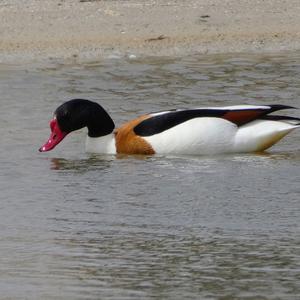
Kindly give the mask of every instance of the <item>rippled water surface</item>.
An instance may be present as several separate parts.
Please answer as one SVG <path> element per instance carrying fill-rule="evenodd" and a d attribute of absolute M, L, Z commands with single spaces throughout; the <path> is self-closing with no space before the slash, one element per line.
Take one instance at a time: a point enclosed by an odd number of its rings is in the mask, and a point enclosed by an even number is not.
<path fill-rule="evenodd" d="M 69 135 L 54 151 L 41 154 L 37 150 L 49 135 L 48 123 L 55 108 L 69 98 L 82 97 L 98 101 L 108 110 L 118 125 L 143 113 L 178 107 L 186 107 L 240 104 L 282 104 L 300 106 L 300 53 L 289 53 L 282 55 L 255 55 L 197 56 L 173 59 L 110 60 L 82 65 L 54 63 L 50 65 L 0 65 L 0 89 L 1 93 L 0 128 L 1 137 L 0 160 L 0 255 L 0 299 L 300 299 L 300 131 L 295 131 L 267 153 L 259 155 L 237 155 L 210 157 L 169 157 L 91 156 L 84 153 L 85 130 Z M 289 112 L 299 117 L 299 110 Z"/>

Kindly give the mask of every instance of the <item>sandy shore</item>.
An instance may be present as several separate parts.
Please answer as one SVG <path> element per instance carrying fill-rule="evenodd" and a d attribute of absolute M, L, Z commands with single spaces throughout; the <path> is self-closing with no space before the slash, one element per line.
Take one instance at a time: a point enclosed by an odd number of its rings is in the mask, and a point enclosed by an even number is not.
<path fill-rule="evenodd" d="M 200 53 L 241 52 L 295 50 L 300 49 L 300 0 L 294 0 L 140 0 L 1 0 L 0 5 L 0 62 L 17 61 L 35 61 L 51 59 L 75 59 L 81 61 L 99 59 L 103 57 L 148 55 L 153 56 L 180 55 Z"/>

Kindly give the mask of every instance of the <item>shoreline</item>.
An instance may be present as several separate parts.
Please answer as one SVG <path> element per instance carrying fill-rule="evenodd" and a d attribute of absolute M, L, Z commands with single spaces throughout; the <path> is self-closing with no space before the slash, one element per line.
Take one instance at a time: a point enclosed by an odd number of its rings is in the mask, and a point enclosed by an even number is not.
<path fill-rule="evenodd" d="M 0 4 L 0 63 L 36 62 L 57 60 L 82 62 L 100 60 L 106 58 L 156 56 L 183 56 L 193 54 L 246 53 L 257 53 L 291 51 L 300 50 L 300 19 L 300 2 L 296 0 L 283 1 L 279 0 L 268 0 L 264 1 L 254 0 L 191 0 L 187 1 L 172 0 L 168 1 L 126 0 L 122 1 L 106 0 L 29 0 L 25 2 L 21 0 L 3 0 Z"/>

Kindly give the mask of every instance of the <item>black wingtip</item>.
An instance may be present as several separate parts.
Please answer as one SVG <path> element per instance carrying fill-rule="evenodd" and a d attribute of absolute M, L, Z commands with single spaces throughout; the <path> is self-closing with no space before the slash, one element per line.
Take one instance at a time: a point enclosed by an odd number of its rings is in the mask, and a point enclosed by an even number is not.
<path fill-rule="evenodd" d="M 261 119 L 265 120 L 282 121 L 292 121 L 299 122 L 296 125 L 300 124 L 300 118 L 288 116 L 276 115 L 267 115 L 260 118 Z"/>
<path fill-rule="evenodd" d="M 271 107 L 271 112 L 282 110 L 289 109 L 299 109 L 296 107 L 285 105 L 279 104 L 276 104 L 272 105 L 267 105 Z"/>

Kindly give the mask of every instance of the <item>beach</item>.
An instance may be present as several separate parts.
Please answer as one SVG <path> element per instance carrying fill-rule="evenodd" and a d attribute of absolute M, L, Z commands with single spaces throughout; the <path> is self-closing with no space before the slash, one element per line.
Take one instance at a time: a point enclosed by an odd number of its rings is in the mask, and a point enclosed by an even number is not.
<path fill-rule="evenodd" d="M 0 62 L 5 62 L 59 60 L 68 60 L 85 61 L 116 57 L 163 56 L 180 56 L 198 53 L 263 52 L 292 51 L 300 49 L 300 2 L 296 0 L 209 0 L 191 0 L 187 1 L 179 0 L 162 1 L 130 0 L 121 1 L 107 0 L 53 0 L 49 1 L 31 0 L 2 0 L 0 4 Z"/>

